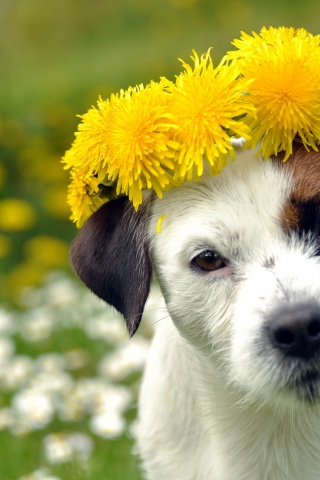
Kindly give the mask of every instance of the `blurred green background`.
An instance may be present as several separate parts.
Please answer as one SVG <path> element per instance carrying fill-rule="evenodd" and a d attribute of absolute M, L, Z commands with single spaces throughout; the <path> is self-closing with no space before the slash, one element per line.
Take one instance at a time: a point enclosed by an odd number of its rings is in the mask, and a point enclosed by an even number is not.
<path fill-rule="evenodd" d="M 60 270 L 71 276 L 68 257 L 69 245 L 77 230 L 68 219 L 70 213 L 66 203 L 68 173 L 63 170 L 60 160 L 65 150 L 71 146 L 78 121 L 77 116 L 95 104 L 99 94 L 104 98 L 121 88 L 158 79 L 163 75 L 172 80 L 181 69 L 178 57 L 188 61 L 193 48 L 201 54 L 213 45 L 213 57 L 216 64 L 231 47 L 231 41 L 240 36 L 240 31 L 259 32 L 262 26 L 283 26 L 303 27 L 315 34 L 319 33 L 320 4 L 318 0 L 223 0 L 0 0 L 0 283 L 0 307 L 24 314 L 30 303 L 29 288 L 41 286 L 48 274 Z M 132 479 L 138 478 L 128 454 L 130 445 L 124 438 L 116 447 L 99 444 L 100 457 L 95 457 L 96 468 L 83 477 L 79 474 L 63 472 L 61 478 Z M 31 461 L 24 463 L 26 444 L 12 436 L 0 437 L 0 480 L 15 479 L 37 467 Z M 105 455 L 107 448 L 118 467 L 106 476 L 106 469 L 98 459 Z M 27 353 L 30 357 L 35 356 L 34 345 L 24 345 L 15 338 L 15 354 Z M 2 446 L 17 457 L 20 468 L 13 462 L 4 463 L 1 459 Z M 37 344 L 38 353 L 60 348 L 59 338 L 56 343 L 45 346 Z M 0 407 L 10 400 L 0 391 Z M 94 350 L 93 346 L 86 344 L 85 349 Z M 70 342 L 70 346 L 76 348 L 78 344 Z M 96 467 L 101 464 L 101 471 Z"/>

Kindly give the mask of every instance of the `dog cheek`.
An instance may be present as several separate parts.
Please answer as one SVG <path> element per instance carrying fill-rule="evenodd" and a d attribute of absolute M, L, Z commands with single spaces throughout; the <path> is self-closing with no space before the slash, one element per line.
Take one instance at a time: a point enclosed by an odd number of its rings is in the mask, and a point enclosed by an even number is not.
<path fill-rule="evenodd" d="M 232 322 L 231 335 L 230 366 L 231 364 L 230 378 L 233 383 L 251 395 L 255 396 L 256 392 L 268 390 L 275 379 L 272 373 L 270 377 L 272 362 L 272 351 L 264 333 L 265 319 L 270 310 L 273 301 L 277 296 L 274 279 L 274 275 L 270 272 L 260 267 L 253 267 L 247 271 L 246 275 L 241 282 L 237 292 L 237 297 L 234 306 L 234 314 Z"/>
<path fill-rule="evenodd" d="M 229 349 L 230 343 L 230 332 L 232 313 L 232 302 L 234 286 L 230 280 L 226 278 L 222 280 L 208 280 L 201 276 L 197 276 L 189 274 L 185 274 L 185 278 L 176 274 L 168 276 L 168 272 L 164 272 L 160 279 L 162 291 L 165 298 L 169 313 L 181 335 L 191 344 L 206 353 L 207 362 L 213 360 L 214 353 Z M 171 280 L 175 277 L 175 281 Z"/>

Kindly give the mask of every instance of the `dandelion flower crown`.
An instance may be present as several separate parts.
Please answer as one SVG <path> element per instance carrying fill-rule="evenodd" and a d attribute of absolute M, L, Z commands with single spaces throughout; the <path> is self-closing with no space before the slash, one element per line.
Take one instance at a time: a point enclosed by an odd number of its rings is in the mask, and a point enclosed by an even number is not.
<path fill-rule="evenodd" d="M 228 154 L 233 156 L 232 138 L 246 138 L 245 148 L 253 148 L 260 144 L 260 151 L 264 159 L 283 151 L 286 161 L 292 152 L 293 140 L 298 137 L 307 150 L 311 148 L 317 151 L 320 139 L 320 35 L 314 36 L 305 30 L 281 27 L 277 28 L 263 28 L 259 34 L 243 35 L 232 43 L 238 50 L 228 52 L 216 68 L 213 64 L 209 50 L 200 57 L 193 51 L 192 66 L 182 61 L 183 70 L 176 78 L 174 83 L 164 78 L 145 86 L 139 85 L 113 95 L 107 100 L 99 99 L 96 106 L 82 116 L 74 142 L 63 158 L 66 169 L 70 169 L 71 180 L 68 193 L 68 202 L 72 211 L 71 219 L 80 227 L 88 217 L 104 203 L 113 198 L 125 195 L 131 200 L 136 210 L 142 202 L 142 189 L 152 189 L 160 198 L 163 191 L 186 180 L 190 181 L 199 179 L 203 172 L 204 162 L 208 162 L 213 175 L 219 173 L 226 163 Z"/>

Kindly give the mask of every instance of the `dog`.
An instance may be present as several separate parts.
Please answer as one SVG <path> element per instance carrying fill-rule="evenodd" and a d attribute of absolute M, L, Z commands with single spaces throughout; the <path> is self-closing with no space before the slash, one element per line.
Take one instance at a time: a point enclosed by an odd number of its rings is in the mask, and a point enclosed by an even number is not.
<path fill-rule="evenodd" d="M 162 200 L 149 192 L 137 212 L 125 197 L 110 201 L 89 218 L 72 245 L 71 259 L 75 270 L 84 283 L 97 295 L 116 308 L 126 320 L 131 336 L 138 328 L 153 277 L 159 282 L 165 303 L 154 337 L 142 385 L 139 406 L 137 448 L 141 457 L 145 479 L 153 480 L 320 480 L 320 153 L 307 151 L 301 143 L 295 141 L 290 158 L 284 163 L 281 154 L 265 160 L 255 151 L 238 144 L 235 161 L 230 160 L 219 175 L 212 176 L 208 168 L 199 181 L 187 182 L 164 193 Z M 157 231 L 158 218 L 163 218 L 161 232 Z"/>

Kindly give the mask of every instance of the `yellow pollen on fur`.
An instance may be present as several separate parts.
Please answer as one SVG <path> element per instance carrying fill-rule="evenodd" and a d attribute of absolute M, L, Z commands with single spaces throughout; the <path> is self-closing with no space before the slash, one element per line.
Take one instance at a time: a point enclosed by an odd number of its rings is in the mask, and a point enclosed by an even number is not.
<path fill-rule="evenodd" d="M 161 234 L 162 232 L 162 223 L 164 219 L 166 216 L 166 214 L 163 214 L 158 218 L 156 230 L 157 234 Z"/>

